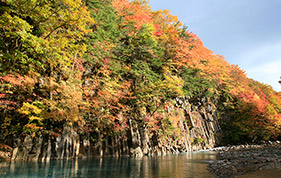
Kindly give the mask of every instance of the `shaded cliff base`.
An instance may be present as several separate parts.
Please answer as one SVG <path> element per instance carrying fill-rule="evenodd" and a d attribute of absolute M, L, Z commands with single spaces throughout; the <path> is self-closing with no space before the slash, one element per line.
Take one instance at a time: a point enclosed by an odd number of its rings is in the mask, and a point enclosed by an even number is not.
<path fill-rule="evenodd" d="M 128 128 L 119 132 L 105 131 L 98 129 L 88 133 L 80 133 L 70 126 L 65 126 L 60 133 L 53 133 L 51 130 L 48 134 L 45 132 L 38 132 L 32 135 L 27 135 L 19 137 L 14 135 L 2 138 L 0 134 L 0 142 L 2 149 L 0 146 L 0 158 L 8 160 L 17 160 L 48 161 L 51 159 L 62 159 L 85 158 L 100 156 L 120 156 L 127 155 L 137 157 L 159 155 L 171 154 L 201 150 L 212 148 L 218 144 L 218 140 L 220 140 L 221 130 L 214 107 L 211 103 L 206 102 L 206 100 L 199 102 L 198 106 L 191 107 L 189 102 L 185 98 L 176 100 L 177 104 L 168 108 L 168 115 L 175 115 L 176 119 L 167 121 L 168 123 L 157 122 L 157 130 L 153 127 L 149 127 L 148 123 L 134 119 L 128 119 Z"/>
<path fill-rule="evenodd" d="M 11 161 L 23 160 L 30 161 L 48 161 L 52 159 L 58 160 L 61 159 L 86 158 L 108 156 L 122 156 L 126 155 L 136 157 L 159 155 L 174 154 L 185 152 L 207 149 L 214 147 L 215 143 L 215 137 L 210 137 L 204 141 L 199 140 L 192 138 L 192 143 L 190 137 L 186 138 L 189 140 L 181 139 L 172 141 L 168 139 L 164 139 L 154 134 L 151 138 L 147 135 L 148 132 L 140 130 L 130 131 L 127 135 L 122 138 L 117 136 L 106 139 L 108 140 L 92 142 L 89 137 L 80 136 L 74 131 L 72 129 L 66 128 L 61 135 L 54 137 L 49 135 L 43 136 L 39 134 L 36 136 L 28 136 L 21 138 L 16 138 L 5 139 L 6 143 L 0 143 L 0 160 Z M 9 142 L 13 146 L 7 146 Z"/>
<path fill-rule="evenodd" d="M 219 152 L 219 160 L 215 161 L 209 165 L 209 170 L 214 173 L 217 177 L 221 178 L 228 177 L 239 177 L 243 174 L 245 178 L 250 177 L 256 177 L 256 175 L 266 174 L 269 170 L 273 170 L 270 174 L 281 177 L 281 143 L 277 141 L 278 142 L 268 144 L 258 145 L 244 145 L 238 146 L 228 147 L 217 149 Z M 266 177 L 272 177 L 267 175 Z"/>

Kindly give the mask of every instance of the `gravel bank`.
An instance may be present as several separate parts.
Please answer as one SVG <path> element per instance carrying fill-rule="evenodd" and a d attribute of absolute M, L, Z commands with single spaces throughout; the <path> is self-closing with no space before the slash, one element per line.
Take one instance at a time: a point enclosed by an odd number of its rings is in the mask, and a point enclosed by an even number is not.
<path fill-rule="evenodd" d="M 245 174 L 262 170 L 281 170 L 281 145 L 278 141 L 278 143 L 274 143 L 261 145 L 246 145 L 227 147 L 216 148 L 212 150 L 219 152 L 218 160 L 214 162 L 209 165 L 209 170 L 213 173 L 220 178 L 238 177 Z"/>

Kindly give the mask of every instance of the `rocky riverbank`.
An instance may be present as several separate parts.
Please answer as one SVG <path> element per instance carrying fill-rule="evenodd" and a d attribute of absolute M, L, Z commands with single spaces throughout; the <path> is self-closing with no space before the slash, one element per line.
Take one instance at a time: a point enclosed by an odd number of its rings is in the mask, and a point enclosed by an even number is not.
<path fill-rule="evenodd" d="M 241 175 L 262 170 L 270 169 L 274 169 L 281 170 L 281 146 L 280 142 L 275 142 L 277 143 L 272 143 L 260 145 L 248 145 L 234 146 L 228 147 L 214 148 L 213 151 L 219 151 L 219 159 L 209 165 L 209 170 L 213 173 L 219 178 L 232 177 L 238 177 Z"/>

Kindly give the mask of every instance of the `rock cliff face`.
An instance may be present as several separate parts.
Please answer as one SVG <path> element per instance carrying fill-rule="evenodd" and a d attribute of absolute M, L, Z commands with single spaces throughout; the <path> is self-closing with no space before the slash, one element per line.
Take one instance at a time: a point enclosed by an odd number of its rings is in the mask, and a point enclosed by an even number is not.
<path fill-rule="evenodd" d="M 203 99 L 196 103 L 196 105 L 192 104 L 185 98 L 177 98 L 174 106 L 167 108 L 168 113 L 175 115 L 177 119 L 170 124 L 174 127 L 170 130 L 170 134 L 163 134 L 157 130 L 153 130 L 142 122 L 131 119 L 128 122 L 128 129 L 121 135 L 107 136 L 106 139 L 100 139 L 100 135 L 98 133 L 94 133 L 86 135 L 80 135 L 70 127 L 65 127 L 61 134 L 54 135 L 38 133 L 34 136 L 27 136 L 23 138 L 5 138 L 4 143 L 12 147 L 10 154 L 7 154 L 8 159 L 13 160 L 34 160 L 47 161 L 51 159 L 69 159 L 77 157 L 86 157 L 110 155 L 114 156 L 129 155 L 133 156 L 156 155 L 163 155 L 173 153 L 185 152 L 203 149 L 211 148 L 215 146 L 220 129 L 217 118 L 214 104 L 207 102 Z M 159 128 L 165 130 L 160 123 Z M 89 139 L 92 137 L 95 137 L 99 139 Z"/>
<path fill-rule="evenodd" d="M 89 145 L 88 141 L 81 140 L 78 134 L 70 128 L 65 128 L 62 134 L 55 137 L 50 135 L 46 135 L 39 133 L 34 136 L 27 136 L 23 138 L 9 138 L 5 140 L 6 144 L 11 145 L 12 147 L 11 154 L 9 154 L 11 160 L 30 160 L 34 161 L 39 160 L 44 161 L 48 161 L 51 159 L 70 159 L 78 156 L 80 152 L 83 152 L 84 156 L 89 156 Z"/>

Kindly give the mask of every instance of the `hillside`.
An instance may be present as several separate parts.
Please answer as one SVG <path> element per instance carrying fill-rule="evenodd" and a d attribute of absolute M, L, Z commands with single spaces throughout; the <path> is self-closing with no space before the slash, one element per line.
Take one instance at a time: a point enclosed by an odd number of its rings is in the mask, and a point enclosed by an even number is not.
<path fill-rule="evenodd" d="M 10 152 L 7 157 L 15 159 L 44 159 L 94 155 L 115 155 L 128 154 L 137 156 L 180 152 L 212 147 L 217 145 L 259 142 L 265 140 L 276 140 L 281 138 L 281 93 L 275 91 L 269 86 L 248 78 L 243 70 L 236 65 L 231 65 L 221 56 L 206 48 L 198 36 L 191 32 L 168 10 L 152 11 L 146 1 L 112 0 L 57 0 L 51 1 L 39 0 L 35 1 L 19 0 L 15 1 L 1 0 L 0 15 L 0 92 L 0 150 Z"/>

